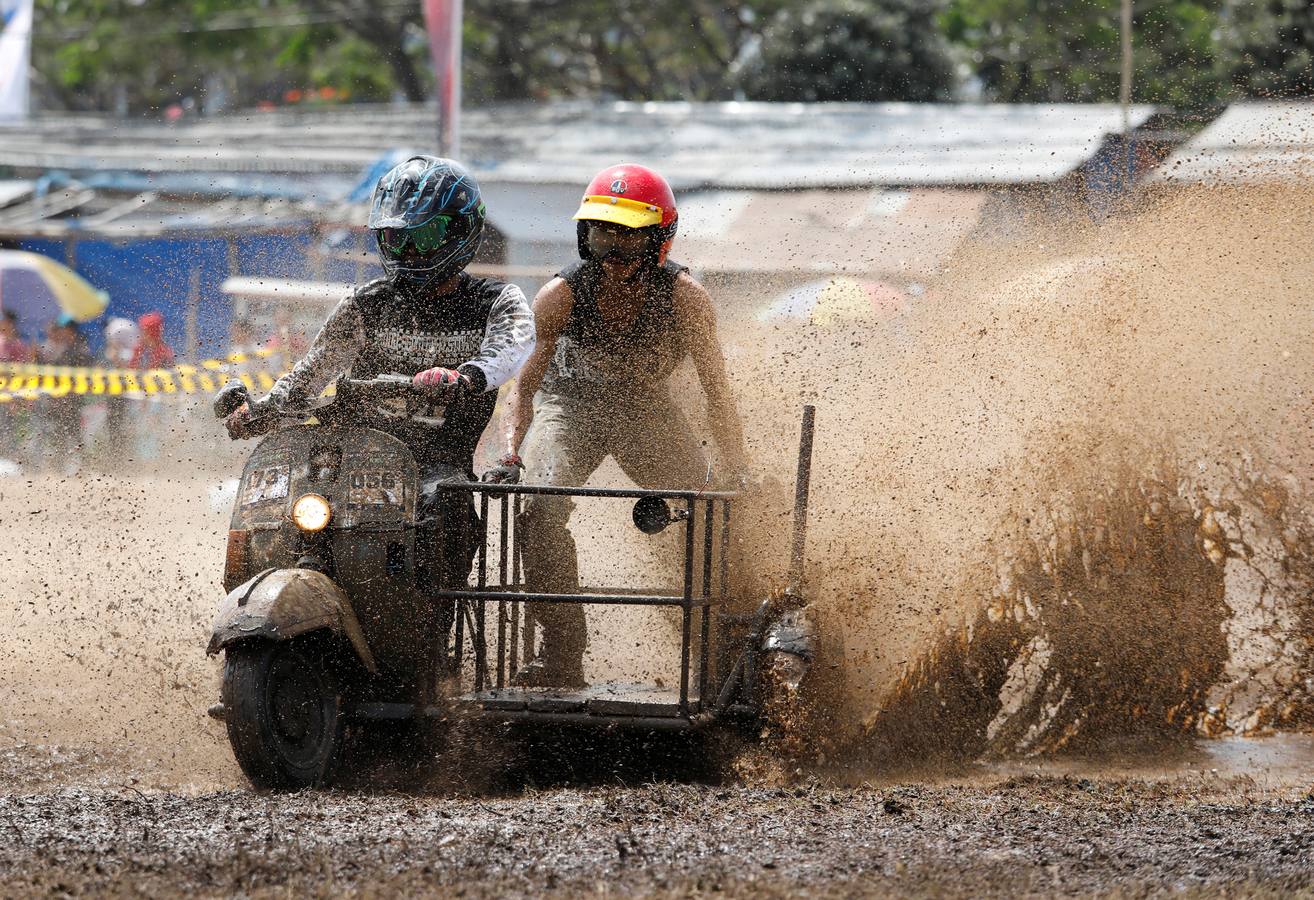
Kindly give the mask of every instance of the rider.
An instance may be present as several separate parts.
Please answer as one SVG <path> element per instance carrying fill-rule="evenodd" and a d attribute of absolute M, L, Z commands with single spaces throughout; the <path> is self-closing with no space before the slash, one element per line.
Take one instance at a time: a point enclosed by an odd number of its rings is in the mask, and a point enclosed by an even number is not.
<path fill-rule="evenodd" d="M 494 472 L 500 477 L 515 478 L 523 468 L 530 483 L 572 486 L 582 484 L 610 454 L 633 481 L 645 488 L 696 488 L 705 482 L 707 469 L 700 443 L 669 393 L 668 378 L 682 360 L 691 356 L 707 400 L 711 431 L 726 470 L 736 474 L 744 472 L 743 430 L 729 389 L 709 293 L 683 266 L 666 258 L 677 229 L 677 209 L 666 179 L 644 166 L 625 164 L 606 168 L 591 180 L 576 215 L 580 261 L 565 268 L 542 288 L 534 302 L 539 342 L 509 394 L 504 454 Z M 522 551 L 527 583 L 543 592 L 570 593 L 578 589 L 577 555 L 567 522 L 574 504 L 568 497 L 540 495 L 530 498 L 524 510 Z M 541 652 L 519 676 L 526 685 L 583 686 L 582 659 L 587 637 L 583 607 L 576 604 L 540 604 L 531 612 L 543 630 Z M 524 442 L 524 463 L 518 454 Z"/>
<path fill-rule="evenodd" d="M 373 412 L 383 424 L 378 426 L 408 444 L 420 468 L 419 518 L 431 527 L 430 540 L 436 540 L 433 523 L 440 518 L 474 516 L 470 496 L 438 491 L 435 485 L 456 470 L 471 479 L 474 449 L 493 412 L 498 388 L 513 377 L 535 346 L 534 316 L 520 287 L 493 279 L 477 278 L 463 271 L 479 247 L 486 215 L 478 184 L 462 166 L 451 160 L 422 155 L 412 157 L 383 175 L 375 187 L 368 224 L 376 240 L 385 277 L 365 284 L 337 305 L 304 357 L 252 410 L 245 405 L 226 419 L 233 439 L 253 437 L 272 429 L 278 410 L 303 407 L 343 373 L 362 380 L 389 373 L 411 376 L 423 397 L 379 405 Z M 469 572 L 471 546 L 449 545 L 455 552 L 446 553 L 445 581 L 464 581 Z"/>

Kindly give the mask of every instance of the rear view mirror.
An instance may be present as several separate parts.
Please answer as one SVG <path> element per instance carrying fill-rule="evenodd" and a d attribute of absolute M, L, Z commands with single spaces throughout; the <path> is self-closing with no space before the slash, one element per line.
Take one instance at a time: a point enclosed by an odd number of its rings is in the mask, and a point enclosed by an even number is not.
<path fill-rule="evenodd" d="M 639 499 L 634 505 L 632 516 L 634 525 L 645 534 L 654 535 L 659 533 L 674 522 L 682 521 L 688 518 L 688 510 L 672 511 L 664 497 L 648 496 Z"/>

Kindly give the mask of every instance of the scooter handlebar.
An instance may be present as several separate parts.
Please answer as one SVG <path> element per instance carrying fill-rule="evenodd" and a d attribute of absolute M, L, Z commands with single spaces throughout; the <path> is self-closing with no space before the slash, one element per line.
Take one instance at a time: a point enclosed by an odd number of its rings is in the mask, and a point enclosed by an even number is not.
<path fill-rule="evenodd" d="M 415 385 L 411 377 L 394 374 L 383 374 L 367 379 L 342 378 L 338 382 L 338 391 L 377 400 L 420 396 L 424 393 L 423 389 Z"/>

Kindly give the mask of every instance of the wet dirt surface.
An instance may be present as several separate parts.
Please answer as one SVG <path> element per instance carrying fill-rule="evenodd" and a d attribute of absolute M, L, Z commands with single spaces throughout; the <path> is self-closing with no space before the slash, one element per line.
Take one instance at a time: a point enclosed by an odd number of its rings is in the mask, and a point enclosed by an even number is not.
<path fill-rule="evenodd" d="M 1169 891 L 1211 895 L 1286 895 L 1314 891 L 1314 798 L 1303 788 L 1263 786 L 1251 776 L 1219 776 L 1205 770 L 1150 778 L 981 772 L 949 781 L 835 787 L 812 779 L 786 788 L 660 782 L 628 787 L 592 783 L 484 794 L 311 792 L 288 796 L 260 795 L 243 788 L 191 794 L 116 786 L 71 785 L 30 793 L 8 779 L 0 799 L 0 892 L 7 896 L 41 892 L 92 895 L 259 895 L 445 893 L 473 896 L 517 894 L 680 895 L 843 895 L 877 893 L 967 896 L 1106 892 L 1132 896 Z"/>
<path fill-rule="evenodd" d="M 731 353 L 757 461 L 788 482 L 800 401 L 817 400 L 820 411 L 808 569 L 829 652 L 824 720 L 804 736 L 826 750 L 816 764 L 789 775 L 768 754 L 741 754 L 719 770 L 664 764 L 647 771 L 633 748 L 612 748 L 632 765 L 609 771 L 594 747 L 565 753 L 586 770 L 558 777 L 529 765 L 507 774 L 495 740 L 438 767 L 430 784 L 271 796 L 251 791 L 235 765 L 221 726 L 203 714 L 217 696 L 217 664 L 202 653 L 219 590 L 234 448 L 198 446 L 166 472 L 0 481 L 0 896 L 105 895 L 821 895 L 1314 895 L 1314 739 L 1311 728 L 1314 556 L 1308 334 L 1310 189 L 1297 196 L 1184 197 L 1144 220 L 1032 250 L 1023 245 L 971 255 L 901 320 L 829 330 L 783 326 L 765 374 Z M 659 620 L 599 623 L 585 667 L 589 677 L 663 675 L 651 652 L 671 630 Z M 581 564 L 623 581 L 647 561 L 625 548 L 597 545 Z M 771 377 L 798 379 L 777 361 L 802 354 L 823 383 L 772 388 Z M 781 554 L 753 560 L 770 573 Z"/>

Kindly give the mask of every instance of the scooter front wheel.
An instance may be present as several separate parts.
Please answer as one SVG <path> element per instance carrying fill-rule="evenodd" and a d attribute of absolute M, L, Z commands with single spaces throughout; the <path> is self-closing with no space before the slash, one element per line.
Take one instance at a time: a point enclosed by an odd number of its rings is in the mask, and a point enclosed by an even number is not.
<path fill-rule="evenodd" d="M 335 681 L 311 635 L 286 642 L 262 640 L 230 647 L 227 651 L 222 690 L 229 740 L 239 766 L 254 785 L 261 788 L 293 790 L 330 784 L 344 741 L 344 714 Z"/>

